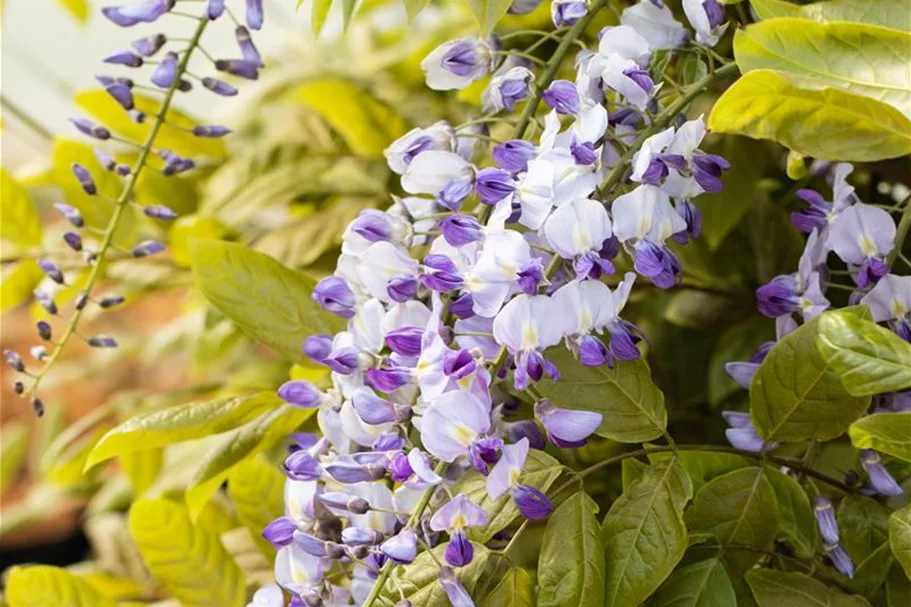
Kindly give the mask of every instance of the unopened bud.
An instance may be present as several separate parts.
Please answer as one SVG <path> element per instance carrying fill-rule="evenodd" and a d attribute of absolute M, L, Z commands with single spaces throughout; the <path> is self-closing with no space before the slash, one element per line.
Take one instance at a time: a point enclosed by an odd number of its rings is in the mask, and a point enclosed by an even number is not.
<path fill-rule="evenodd" d="M 44 320 L 36 322 L 36 327 L 40 338 L 46 341 L 50 340 L 52 336 L 52 330 L 50 324 Z"/>
<path fill-rule="evenodd" d="M 64 284 L 64 277 L 58 266 L 48 259 L 40 258 L 37 261 L 41 269 L 50 279 L 59 284 Z"/>
<path fill-rule="evenodd" d="M 25 367 L 24 362 L 19 354 L 13 350 L 8 349 L 3 352 L 5 361 L 10 367 L 19 372 L 25 372 Z"/>
<path fill-rule="evenodd" d="M 44 360 L 47 356 L 47 352 L 46 348 L 42 345 L 37 345 L 30 348 L 30 353 L 33 358 L 39 362 Z"/>
<path fill-rule="evenodd" d="M 42 417 L 44 415 L 45 407 L 43 401 L 37 397 L 32 397 L 31 403 L 33 410 L 38 417 Z"/>
<path fill-rule="evenodd" d="M 75 306 L 76 310 L 82 310 L 87 305 L 88 301 L 88 296 L 84 293 L 80 293 L 75 300 Z"/>
<path fill-rule="evenodd" d="M 13 384 L 13 389 L 16 395 L 21 395 L 24 393 L 25 389 L 23 382 L 17 380 Z"/>
<path fill-rule="evenodd" d="M 68 246 L 75 251 L 81 251 L 83 247 L 82 239 L 80 235 L 74 232 L 67 232 L 63 234 L 63 239 Z"/>
<path fill-rule="evenodd" d="M 99 302 L 99 306 L 103 309 L 109 309 L 114 307 L 124 302 L 125 298 L 123 296 L 115 295 L 110 296 L 103 297 Z"/>
<path fill-rule="evenodd" d="M 98 336 L 93 336 L 88 339 L 87 342 L 91 347 L 102 348 L 113 348 L 117 347 L 117 342 L 113 337 L 104 335 L 100 335 Z"/>

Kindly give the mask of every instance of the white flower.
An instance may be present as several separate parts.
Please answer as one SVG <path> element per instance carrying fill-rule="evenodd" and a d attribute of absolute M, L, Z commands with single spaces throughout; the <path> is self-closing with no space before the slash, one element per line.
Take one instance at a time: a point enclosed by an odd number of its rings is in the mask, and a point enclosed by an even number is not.
<path fill-rule="evenodd" d="M 560 206 L 551 214 L 544 225 L 544 234 L 550 246 L 563 258 L 570 259 L 591 251 L 599 251 L 605 240 L 611 236 L 611 223 L 607 212 L 602 204 L 590 199 L 577 199 Z"/>
<path fill-rule="evenodd" d="M 445 151 L 428 151 L 420 154 L 413 159 L 403 174 L 401 181 L 403 189 L 407 192 L 413 194 L 426 194 L 437 195 L 452 181 L 458 179 L 470 179 L 473 172 L 472 165 L 456 153 Z"/>
<path fill-rule="evenodd" d="M 683 45 L 688 37 L 688 33 L 681 23 L 674 19 L 673 14 L 667 6 L 657 6 L 653 0 L 642 0 L 637 4 L 626 8 L 621 15 L 621 24 L 632 27 L 648 41 L 650 49 L 655 50 L 676 48 Z"/>
<path fill-rule="evenodd" d="M 435 49 L 422 61 L 421 68 L 425 73 L 427 84 L 433 90 L 448 90 L 465 88 L 472 82 L 485 76 L 490 70 L 493 59 L 493 52 L 489 45 L 478 38 L 467 37 L 446 42 Z"/>
<path fill-rule="evenodd" d="M 388 146 L 384 152 L 389 167 L 397 174 L 403 174 L 413 159 L 421 153 L 431 150 L 444 151 L 454 151 L 456 144 L 454 132 L 450 125 L 445 121 L 440 121 L 426 128 L 414 128 Z"/>
<path fill-rule="evenodd" d="M 615 200 L 612 207 L 614 235 L 622 242 L 633 240 L 647 240 L 660 245 L 673 234 L 686 230 L 686 222 L 671 206 L 669 196 L 660 187 L 644 184 Z"/>

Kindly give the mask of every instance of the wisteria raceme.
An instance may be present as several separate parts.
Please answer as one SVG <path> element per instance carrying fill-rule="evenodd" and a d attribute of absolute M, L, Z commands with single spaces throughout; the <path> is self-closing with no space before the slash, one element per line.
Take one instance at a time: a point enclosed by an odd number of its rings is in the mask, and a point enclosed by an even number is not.
<path fill-rule="evenodd" d="M 145 171 L 158 171 L 167 178 L 192 169 L 197 165 L 194 160 L 158 146 L 155 136 L 143 142 L 125 139 L 106 126 L 83 118 L 73 118 L 72 123 L 78 131 L 97 141 L 115 147 L 94 149 L 95 158 L 103 169 L 122 179 L 121 189 L 115 200 L 107 199 L 108 193 L 98 186 L 103 181 L 83 164 L 73 163 L 70 167 L 74 178 L 84 193 L 104 204 L 113 204 L 117 208 L 104 230 L 89 226 L 78 208 L 63 202 L 55 203 L 55 208 L 77 231 L 66 231 L 61 238 L 72 252 L 82 253 L 90 268 L 86 284 L 74 298 L 73 312 L 52 351 L 34 350 L 35 358 L 45 366 L 30 376 L 30 383 L 16 381 L 17 394 L 31 397 L 34 410 L 40 415 L 45 405 L 36 395 L 42 381 L 72 336 L 83 336 L 77 329 L 82 312 L 91 304 L 104 311 L 113 308 L 126 301 L 122 295 L 109 295 L 97 300 L 91 296 L 96 282 L 102 278 L 103 261 L 111 246 L 124 206 L 135 206 L 152 219 L 170 221 L 179 217 L 173 209 L 159 204 L 140 205 L 136 200 L 135 190 L 140 174 Z M 187 47 L 185 39 L 170 49 L 171 39 L 159 32 L 147 32 L 131 41 L 129 49 L 116 50 L 102 60 L 107 65 L 138 69 L 145 65 L 155 65 L 149 76 L 151 83 L 165 93 L 158 110 L 148 116 L 136 107 L 140 88 L 136 78 L 103 74 L 95 78 L 133 122 L 155 121 L 151 133 L 158 133 L 160 125 L 170 121 L 167 111 L 178 94 L 193 90 L 187 66 L 210 22 L 219 18 L 226 9 L 225 2 L 208 1 L 198 18 L 183 12 L 178 17 L 184 21 L 189 15 L 196 23 L 196 30 Z M 100 11 L 111 23 L 124 28 L 153 23 L 157 26 L 172 15 L 179 0 L 142 0 L 118 6 L 103 7 Z M 236 26 L 235 33 L 240 59 L 213 59 L 210 71 L 238 72 L 245 77 L 254 79 L 265 65 L 246 27 Z M 35 261 L 49 280 L 60 285 L 67 285 L 68 266 L 46 256 Z M 174 126 L 200 138 L 221 138 L 232 132 L 226 126 L 200 123 L 188 129 L 184 125 Z M 132 257 L 139 258 L 162 253 L 166 246 L 153 238 L 135 243 L 130 250 Z M 246 5 L 247 26 L 258 30 L 263 24 L 263 9 L 260 0 L 247 0 Z M 200 79 L 205 88 L 219 95 L 230 96 L 239 92 L 232 86 L 208 75 Z M 39 288 L 34 294 L 37 301 L 51 316 L 62 314 L 53 294 Z M 133 166 L 119 162 L 115 156 L 123 143 L 140 150 L 139 159 Z M 97 348 L 117 348 L 117 340 L 109 335 L 83 337 L 89 346 Z M 18 354 L 6 353 L 6 361 L 20 372 L 26 371 Z M 50 342 L 51 326 L 43 320 L 37 327 L 40 339 Z M 181 9 L 195 4 L 180 0 Z"/>

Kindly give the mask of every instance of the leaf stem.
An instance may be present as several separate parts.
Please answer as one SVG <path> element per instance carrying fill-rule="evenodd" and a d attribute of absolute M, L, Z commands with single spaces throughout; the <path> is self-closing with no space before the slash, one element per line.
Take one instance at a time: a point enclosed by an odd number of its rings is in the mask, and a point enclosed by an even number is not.
<path fill-rule="evenodd" d="M 89 297 L 95 284 L 100 277 L 105 255 L 112 246 L 115 234 L 141 174 L 153 149 L 154 143 L 162 126 L 182 76 L 186 70 L 193 50 L 198 46 L 202 35 L 209 22 L 207 19 L 201 19 L 190 42 L 189 51 L 184 54 L 178 66 L 175 79 L 162 101 L 161 106 L 141 150 L 128 182 L 116 202 L 116 206 L 107 225 L 97 253 L 97 257 L 81 293 Z M 58 360 L 71 337 L 77 333 L 77 325 L 87 306 L 75 309 L 51 355 L 28 389 L 27 394 L 35 395 L 42 380 Z"/>

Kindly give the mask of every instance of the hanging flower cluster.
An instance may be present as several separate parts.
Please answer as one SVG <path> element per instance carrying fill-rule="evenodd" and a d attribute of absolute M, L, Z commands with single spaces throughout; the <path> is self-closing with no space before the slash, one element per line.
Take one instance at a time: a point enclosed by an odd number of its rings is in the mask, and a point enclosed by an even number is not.
<path fill-rule="evenodd" d="M 322 437 L 298 434 L 286 460 L 286 515 L 270 524 L 263 535 L 279 549 L 275 567 L 277 582 L 294 596 L 293 606 L 373 605 L 393 565 L 411 563 L 420 551 L 445 543 L 438 580 L 455 607 L 474 605 L 450 569 L 471 563 L 474 550 L 467 531 L 488 524 L 486 512 L 465 494 L 448 494 L 453 482 L 472 469 L 485 476 L 487 497 L 509 496 L 526 520 L 544 520 L 554 508 L 546 495 L 522 480 L 530 449 L 581 447 L 603 421 L 601 413 L 560 409 L 537 393 L 535 382 L 560 379 L 560 370 L 547 357 L 548 348 L 567 347 L 583 366 L 611 366 L 639 358 L 643 332 L 621 315 L 637 277 L 666 290 L 682 281 L 682 265 L 667 244 L 670 238 L 683 244 L 700 234 L 700 215 L 691 200 L 702 193 L 719 191 L 726 160 L 698 149 L 707 130 L 701 117 L 691 122 L 665 112 L 648 70 L 653 51 L 685 45 L 690 35 L 661 3 L 647 0 L 624 11 L 622 25 L 602 30 L 597 50 L 583 50 L 576 58 L 576 80 L 535 81 L 529 65 L 494 39 L 462 38 L 438 46 L 422 63 L 429 87 L 440 90 L 460 89 L 491 73 L 482 101 L 491 115 L 458 128 L 443 122 L 411 131 L 390 145 L 384 154 L 405 192 L 387 211 L 365 210 L 347 227 L 335 273 L 319 282 L 312 296 L 324 309 L 348 320 L 347 329 L 335 335 L 313 335 L 302 345 L 305 355 L 331 370 L 331 388 L 296 379 L 283 384 L 278 395 L 291 405 L 316 410 Z M 494 141 L 488 156 L 486 123 L 493 113 L 512 111 L 523 103 L 530 119 L 540 98 L 551 108 L 537 138 Z M 701 43 L 713 43 L 725 26 L 719 23 L 720 4 L 711 0 L 687 8 Z M 586 2 L 553 1 L 554 24 L 573 24 L 587 14 Z M 507 405 L 510 390 L 525 394 L 534 402 L 534 419 L 517 419 Z M 614 264 L 624 252 L 634 271 L 619 276 Z M 340 564 L 350 577 L 342 584 L 336 573 Z"/>
<path fill-rule="evenodd" d="M 199 77 L 188 70 L 189 60 L 198 49 L 211 62 L 213 70 L 244 79 L 255 80 L 264 64 L 247 28 L 259 30 L 263 23 L 262 0 L 246 0 L 245 25 L 241 24 L 223 0 L 206 0 L 200 15 L 183 12 L 184 7 L 200 7 L 196 0 L 146 0 L 132 4 L 102 8 L 103 16 L 118 26 L 126 28 L 170 18 L 195 21 L 197 25 L 191 38 L 172 40 L 162 32 L 133 39 L 129 49 L 117 51 L 102 60 L 107 65 L 134 69 L 151 68 L 148 78 L 152 85 L 140 84 L 133 76 L 97 75 L 97 80 L 135 124 L 148 124 L 148 136 L 144 142 L 118 136 L 105 126 L 84 118 L 75 118 L 71 121 L 78 131 L 104 145 L 120 146 L 120 150 L 101 146 L 94 151 L 100 167 L 123 180 L 121 195 L 116 199 L 107 198 L 99 189 L 94 175 L 84 165 L 73 163 L 70 170 L 86 195 L 96 198 L 100 206 L 113 209 L 107 226 L 103 231 L 88 226 L 79 209 L 62 201 L 54 206 L 74 228 L 61 236 L 68 248 L 82 255 L 90 270 L 85 286 L 79 288 L 72 315 L 67 320 L 61 336 L 55 341 L 51 324 L 43 320 L 37 323 L 38 336 L 52 347 L 50 353 L 44 344 L 31 349 L 32 356 L 44 366 L 32 373 L 18 353 L 8 350 L 4 352 L 5 361 L 28 379 L 14 382 L 16 394 L 30 397 L 33 409 L 39 417 L 44 411 L 44 403 L 37 393 L 40 383 L 74 335 L 83 338 L 89 346 L 96 348 L 117 348 L 117 342 L 112 336 L 102 335 L 83 337 L 77 326 L 85 307 L 93 304 L 105 311 L 123 303 L 126 299 L 118 294 L 95 298 L 93 290 L 101 275 L 106 254 L 112 249 L 115 233 L 127 207 L 131 205 L 150 218 L 167 221 L 175 219 L 179 215 L 166 206 L 156 204 L 142 205 L 135 200 L 134 192 L 141 172 L 151 170 L 170 178 L 195 168 L 194 160 L 155 144 L 162 125 L 186 131 L 199 138 L 220 138 L 230 133 L 229 128 L 219 125 L 201 124 L 189 128 L 169 120 L 168 111 L 178 93 L 188 93 L 198 85 L 219 96 L 234 96 L 239 92 L 231 83 L 212 76 Z M 209 24 L 226 14 L 234 23 L 239 59 L 213 59 L 201 46 L 204 33 Z M 42 271 L 55 285 L 74 286 L 56 261 L 47 256 L 37 260 Z M 158 240 L 145 240 L 134 245 L 126 254 L 134 258 L 141 258 L 161 253 L 166 247 Z M 53 291 L 38 289 L 34 293 L 37 302 L 52 316 L 62 317 Z M 138 108 L 136 96 L 143 93 L 163 95 L 154 114 Z M 125 147 L 139 154 L 133 165 L 120 162 L 113 156 Z"/>

